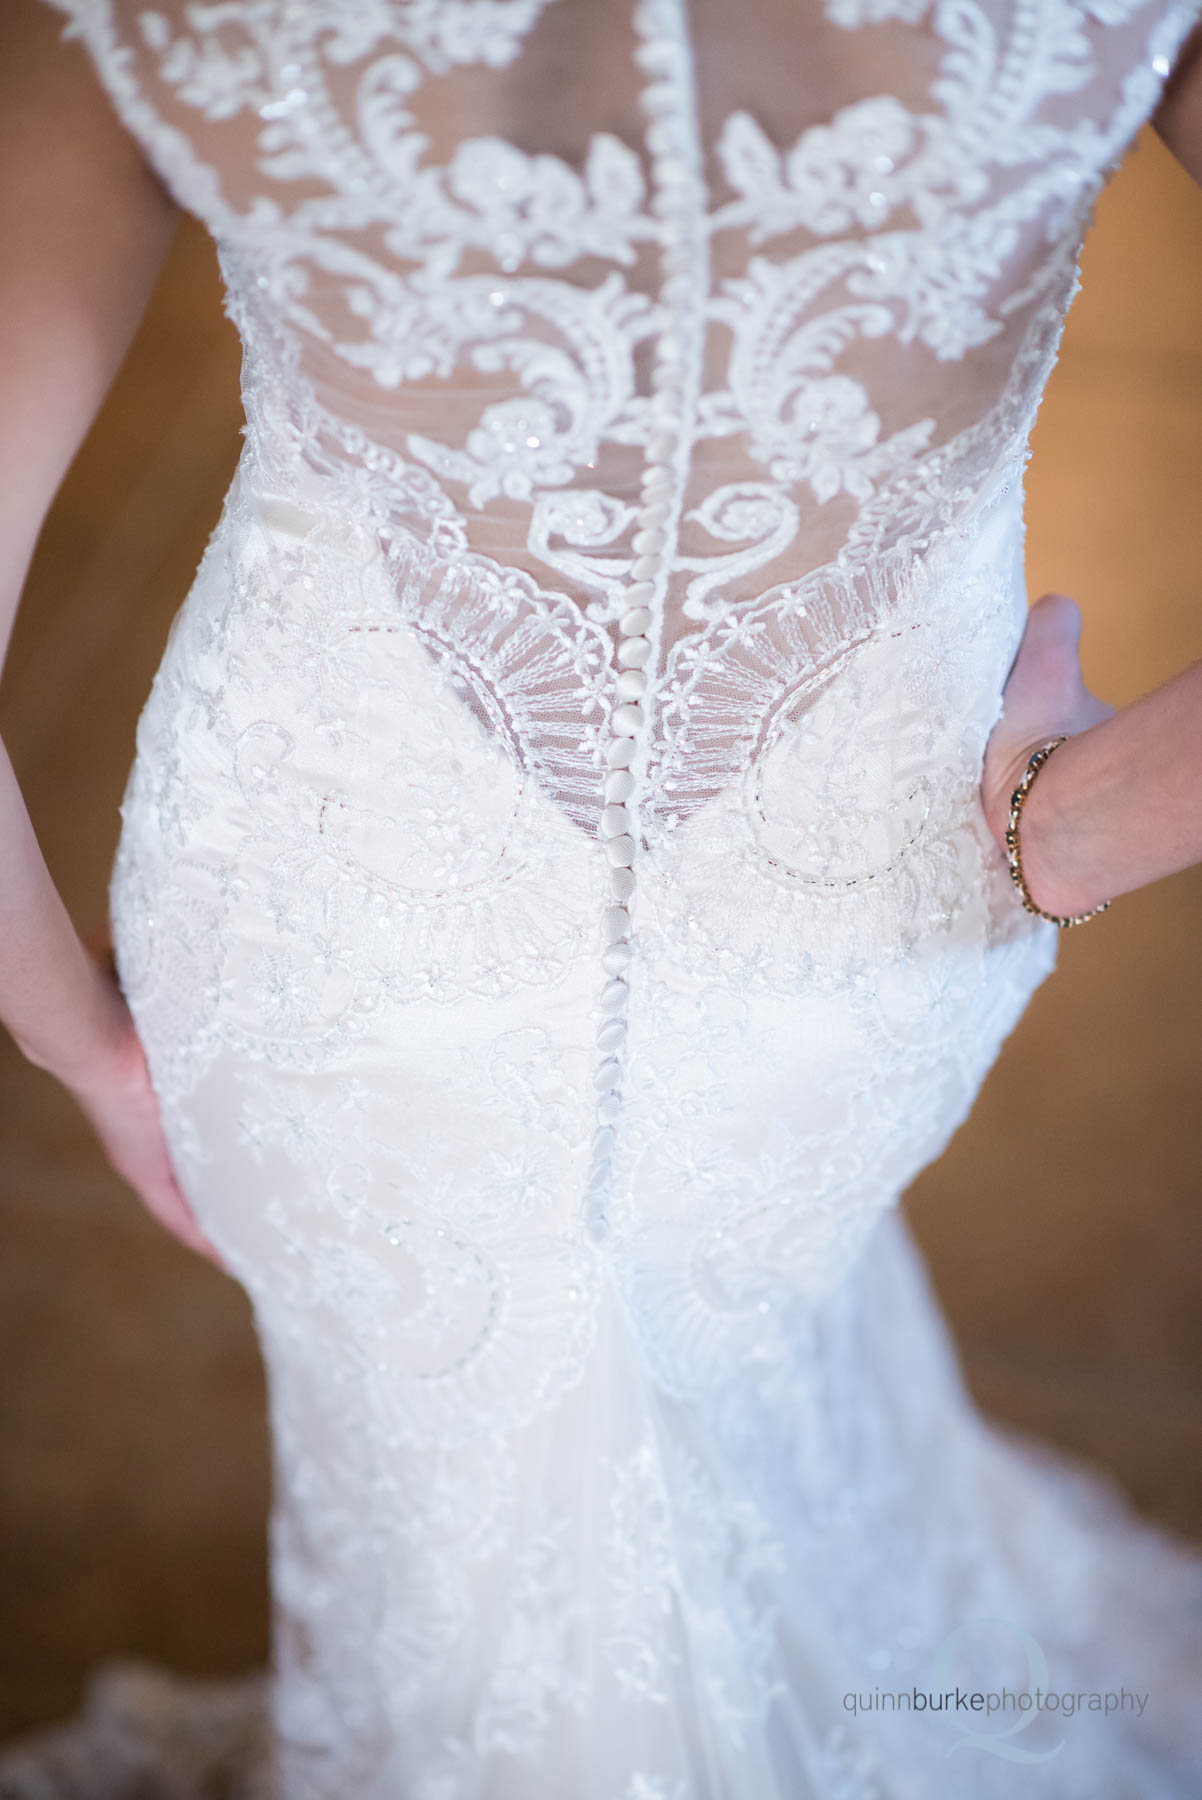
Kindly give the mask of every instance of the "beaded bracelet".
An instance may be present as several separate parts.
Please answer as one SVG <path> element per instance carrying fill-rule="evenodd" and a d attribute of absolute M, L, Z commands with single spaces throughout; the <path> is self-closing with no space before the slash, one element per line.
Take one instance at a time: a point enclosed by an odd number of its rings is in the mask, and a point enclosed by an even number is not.
<path fill-rule="evenodd" d="M 1064 929 L 1079 924 L 1107 910 L 1111 901 L 1104 901 L 1085 912 L 1068 916 L 1059 916 L 1041 909 L 1031 897 L 1023 874 L 1019 833 L 1020 816 L 1027 794 L 1038 772 L 1059 745 L 1066 741 L 1065 735 L 1059 735 L 1034 751 L 1029 759 L 1019 784 L 1012 793 L 1005 842 L 1010 875 L 1018 890 L 1024 909 Z"/>

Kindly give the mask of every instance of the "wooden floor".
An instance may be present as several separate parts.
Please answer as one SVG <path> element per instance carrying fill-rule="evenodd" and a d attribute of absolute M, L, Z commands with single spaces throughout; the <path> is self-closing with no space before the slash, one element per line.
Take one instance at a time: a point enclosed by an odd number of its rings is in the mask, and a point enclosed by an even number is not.
<path fill-rule="evenodd" d="M 261 1373 L 242 1291 L 166 1238 L 104 1166 L 83 1122 L 49 1080 L 0 1045 L 0 1199 L 4 1474 L 0 1518 L 0 1735 L 74 1707 L 88 1662 L 121 1648 L 197 1672 L 236 1670 L 265 1656 L 267 1463 Z M 1104 919 L 1063 939 L 1061 965 L 1008 1045 L 968 1125 L 907 1199 L 981 1404 L 1105 1463 L 1149 1513 L 1202 1537 L 1201 1125 L 1202 870 L 1121 900 Z M 100 922 L 137 713 L 238 453 L 237 355 L 204 239 L 183 231 L 135 351 L 47 526 L 0 697 L 0 719 L 51 864 L 82 929 Z M 1028 478 L 1029 588 L 1074 593 L 1086 611 L 1085 662 L 1097 690 L 1121 704 L 1202 654 L 1202 197 L 1149 132 L 1103 197 L 1058 366 L 1039 417 Z"/>

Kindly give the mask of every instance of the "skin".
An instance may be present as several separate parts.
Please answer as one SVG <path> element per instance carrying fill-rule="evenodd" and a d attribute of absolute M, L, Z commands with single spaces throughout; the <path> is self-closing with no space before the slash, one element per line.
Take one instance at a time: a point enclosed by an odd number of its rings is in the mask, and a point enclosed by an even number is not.
<path fill-rule="evenodd" d="M 5 652 L 34 545 L 59 485 L 101 404 L 142 316 L 176 222 L 176 208 L 111 110 L 82 49 L 60 41 L 62 19 L 40 0 L 4 0 L 0 17 L 0 319 L 0 662 Z M 1117 714 L 1084 686 L 1078 655 L 1081 613 L 1069 596 L 1047 593 L 1034 604 L 985 758 L 980 799 L 1000 847 L 1010 795 L 1032 749 L 1058 733 L 1069 734 L 1031 789 L 1023 816 L 1024 866 L 1034 900 L 1053 913 L 1076 912 L 1202 861 L 1202 662 Z M 185 1244 L 224 1268 L 218 1252 L 204 1237 L 175 1178 L 141 1044 L 109 963 L 80 941 L 46 868 L 7 754 L 0 747 L 0 1017 L 27 1058 L 63 1083 L 88 1117 L 111 1162 L 156 1218 Z M 1202 24 L 1188 40 L 1152 125 L 1183 166 L 1202 186 Z"/>
<path fill-rule="evenodd" d="M 1005 712 L 988 745 L 982 780 L 982 803 L 995 839 L 1003 849 L 1010 795 L 1033 749 L 1063 731 L 1069 738 L 1038 774 L 1023 808 L 1021 830 L 1024 875 L 1034 902 L 1054 914 L 1071 915 L 1202 861 L 1202 663 L 1193 664 L 1157 690 L 1117 713 L 1084 687 L 1078 656 L 1082 614 L 1072 598 L 1053 592 L 1035 603 L 1005 690 Z M 1187 39 L 1151 122 L 1158 135 L 1194 180 L 1202 187 L 1202 27 L 1200 23 Z"/>

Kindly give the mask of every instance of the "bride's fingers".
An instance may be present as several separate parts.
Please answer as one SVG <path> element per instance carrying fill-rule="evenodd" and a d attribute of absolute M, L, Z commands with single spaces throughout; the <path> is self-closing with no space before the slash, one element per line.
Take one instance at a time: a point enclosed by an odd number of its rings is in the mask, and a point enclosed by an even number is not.
<path fill-rule="evenodd" d="M 188 1201 L 179 1187 L 170 1166 L 151 1169 L 133 1167 L 126 1172 L 126 1176 L 146 1207 L 161 1225 L 189 1247 L 225 1269 L 225 1265 L 215 1248 L 204 1235 Z"/>
<path fill-rule="evenodd" d="M 1046 594 L 1033 604 L 1028 614 L 1023 637 L 1006 686 L 1006 702 L 1020 699 L 1037 704 L 1041 701 L 1052 704 L 1070 698 L 1081 681 L 1079 658 L 1081 623 L 1080 609 L 1070 597 L 1059 594 Z"/>
<path fill-rule="evenodd" d="M 1110 716 L 1113 709 L 1090 692 L 1085 683 L 1079 656 L 1082 618 L 1079 606 L 1070 596 L 1048 592 L 1032 605 L 1020 647 L 1003 694 L 1008 731 L 1020 736 L 1077 732 Z"/>
<path fill-rule="evenodd" d="M 216 1249 L 203 1234 L 184 1196 L 172 1180 L 168 1180 L 149 1189 L 143 1188 L 141 1194 L 144 1203 L 159 1223 L 187 1246 L 208 1259 L 224 1272 L 229 1273 L 227 1266 Z"/>
<path fill-rule="evenodd" d="M 229 1274 L 229 1268 L 205 1236 L 175 1176 L 153 1102 L 148 1093 L 118 1108 L 98 1103 L 93 1095 L 76 1096 L 98 1135 L 112 1167 L 132 1189 L 156 1221 L 186 1245 Z"/>

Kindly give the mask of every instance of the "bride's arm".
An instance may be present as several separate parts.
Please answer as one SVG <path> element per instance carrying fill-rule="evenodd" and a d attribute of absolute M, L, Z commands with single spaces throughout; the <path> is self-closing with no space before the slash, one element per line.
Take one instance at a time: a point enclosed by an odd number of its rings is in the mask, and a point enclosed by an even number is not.
<path fill-rule="evenodd" d="M 22 586 L 45 515 L 130 343 L 163 256 L 173 224 L 173 208 L 112 116 L 79 47 L 58 42 L 63 20 L 39 0 L 4 7 L 0 36 L 0 489 L 0 659 L 6 651 Z M 50 880 L 6 755 L 0 758 L 0 1015 L 29 1057 L 65 1077 L 86 1072 L 114 1049 L 124 1025 L 73 929 Z"/>
<path fill-rule="evenodd" d="M 1184 42 L 1155 114 L 1151 116 L 1150 124 L 1177 159 L 1198 184 L 1202 186 L 1202 20 Z"/>
<path fill-rule="evenodd" d="M 1006 690 L 1004 714 L 988 745 L 981 794 L 992 833 L 1003 850 L 1010 798 L 1032 750 L 1063 732 L 1068 739 L 1040 771 L 1023 806 L 1021 825 L 1023 873 L 1033 900 L 1047 912 L 1069 916 L 1202 861 L 1202 662 L 1194 664 L 1159 689 L 1117 712 L 1092 696 L 1083 685 L 1078 658 L 1080 611 L 1069 597 L 1051 593 L 1034 604 Z"/>
<path fill-rule="evenodd" d="M 82 49 L 60 41 L 64 19 L 41 0 L 5 0 L 0 9 L 0 665 L 7 650 L 21 589 L 49 506 L 117 371 L 144 310 L 174 227 L 176 208 L 113 115 Z M 49 875 L 8 757 L 0 744 L 0 1017 L 28 1058 L 59 1076 L 85 1110 L 114 1162 L 160 1219 L 195 1247 L 207 1251 L 174 1184 L 133 1022 L 111 973 L 82 945 Z"/>
<path fill-rule="evenodd" d="M 1049 595 L 1033 606 L 1024 641 L 1007 686 L 1005 714 L 990 743 L 982 786 L 983 803 L 994 835 L 1002 847 L 1011 793 L 1033 747 L 1064 731 L 1069 737 L 1039 774 L 1023 807 L 1021 831 L 1024 873 L 1034 900 L 1047 911 L 1069 915 L 1202 861 L 1202 663 L 1192 665 L 1159 689 L 1117 713 L 1086 693 L 1076 657 L 1081 615 L 1065 596 Z M 1185 169 L 1202 187 L 1202 22 L 1187 38 L 1151 124 Z"/>

